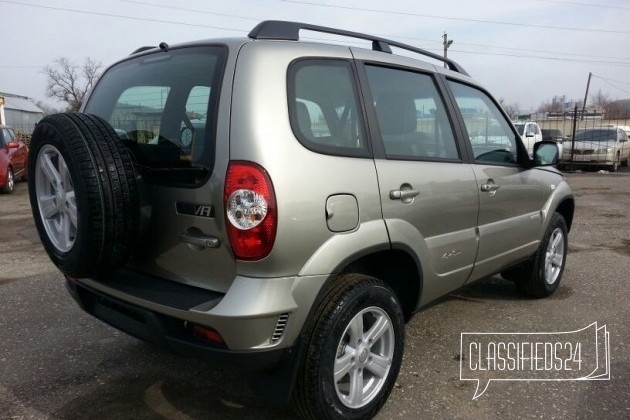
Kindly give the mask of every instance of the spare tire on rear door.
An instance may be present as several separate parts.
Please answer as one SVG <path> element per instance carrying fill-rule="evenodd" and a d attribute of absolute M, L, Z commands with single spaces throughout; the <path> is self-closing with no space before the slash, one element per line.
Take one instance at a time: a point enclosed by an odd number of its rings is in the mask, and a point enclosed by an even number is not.
<path fill-rule="evenodd" d="M 48 116 L 39 122 L 33 134 L 29 154 L 29 196 L 36 226 L 45 249 L 56 266 L 65 274 L 72 277 L 99 277 L 123 265 L 129 258 L 138 235 L 139 225 L 139 201 L 134 166 L 129 153 L 111 126 L 99 116 L 80 113 L 61 113 Z"/>

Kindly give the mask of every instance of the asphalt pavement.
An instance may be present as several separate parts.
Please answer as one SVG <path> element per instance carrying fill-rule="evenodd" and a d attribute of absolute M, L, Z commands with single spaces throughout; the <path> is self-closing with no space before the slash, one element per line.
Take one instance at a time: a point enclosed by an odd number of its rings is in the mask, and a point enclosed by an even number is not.
<path fill-rule="evenodd" d="M 399 378 L 388 402 L 378 415 L 378 419 L 508 419 L 535 418 L 580 419 L 630 419 L 630 170 L 615 174 L 583 173 L 566 175 L 576 195 L 576 213 L 570 237 L 567 267 L 560 287 L 550 299 L 534 300 L 522 297 L 511 283 L 496 276 L 456 292 L 420 312 L 407 324 L 405 357 Z M 243 374 L 193 359 L 187 359 L 162 351 L 113 329 L 81 311 L 66 292 L 63 277 L 53 266 L 40 244 L 32 221 L 26 183 L 18 183 L 14 195 L 0 195 L 0 419 L 263 419 L 294 418 L 290 411 L 268 406 L 255 395 Z M 575 331 L 595 323 L 609 332 L 609 379 L 560 381 L 491 381 L 484 394 L 473 400 L 477 383 L 460 379 L 460 363 L 467 362 L 459 345 L 462 332 L 514 333 Z"/>

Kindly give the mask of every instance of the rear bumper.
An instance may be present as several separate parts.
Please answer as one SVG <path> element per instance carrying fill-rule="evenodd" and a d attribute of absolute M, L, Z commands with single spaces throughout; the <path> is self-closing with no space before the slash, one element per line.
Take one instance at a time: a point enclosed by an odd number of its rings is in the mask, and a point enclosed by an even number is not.
<path fill-rule="evenodd" d="M 274 368 L 283 362 L 291 364 L 294 354 L 294 347 L 290 346 L 259 351 L 248 351 L 230 350 L 224 345 L 212 343 L 197 337 L 192 331 L 187 321 L 162 314 L 150 310 L 113 297 L 96 290 L 78 281 L 67 279 L 67 288 L 72 296 L 86 312 L 114 327 L 145 341 L 178 354 L 202 359 L 223 365 L 227 365 L 245 370 L 261 370 Z"/>
<path fill-rule="evenodd" d="M 190 352 L 196 353 L 208 347 L 213 353 L 223 353 L 251 355 L 252 359 L 263 358 L 258 353 L 273 353 L 277 350 L 294 346 L 307 319 L 315 298 L 327 276 L 302 276 L 271 278 L 257 278 L 236 276 L 227 292 L 221 293 L 191 285 L 172 281 L 127 269 L 119 269 L 106 277 L 97 280 L 88 278 L 70 279 L 68 283 L 71 293 L 86 311 L 120 329 L 145 340 L 170 348 L 188 343 Z M 201 340 L 196 336 L 182 344 L 183 337 L 188 339 L 197 327 L 208 328 L 221 335 L 219 340 Z"/>

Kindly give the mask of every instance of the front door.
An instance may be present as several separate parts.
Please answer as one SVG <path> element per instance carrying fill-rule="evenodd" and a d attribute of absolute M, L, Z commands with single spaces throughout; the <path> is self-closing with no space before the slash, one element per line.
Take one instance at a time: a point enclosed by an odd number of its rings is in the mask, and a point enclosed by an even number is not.
<path fill-rule="evenodd" d="M 541 210 L 546 196 L 545 187 L 537 170 L 527 169 L 525 163 L 527 159 L 526 152 L 518 141 L 518 134 L 513 131 L 511 125 L 491 98 L 481 90 L 462 83 L 449 81 L 449 86 L 459 109 L 467 131 L 474 161 L 473 168 L 476 179 L 480 205 L 478 224 L 479 236 L 479 249 L 476 263 L 470 280 L 474 280 L 498 272 L 507 264 L 530 255 L 537 249 L 542 220 Z"/>

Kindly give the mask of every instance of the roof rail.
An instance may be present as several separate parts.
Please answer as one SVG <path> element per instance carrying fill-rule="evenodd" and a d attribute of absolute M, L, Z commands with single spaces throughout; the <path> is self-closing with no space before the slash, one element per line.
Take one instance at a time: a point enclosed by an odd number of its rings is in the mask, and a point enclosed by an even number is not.
<path fill-rule="evenodd" d="M 259 23 L 247 36 L 253 39 L 287 40 L 299 41 L 299 30 L 305 30 L 333 34 L 372 41 L 372 50 L 392 54 L 391 46 L 417 53 L 445 63 L 447 64 L 449 69 L 468 76 L 469 75 L 462 67 L 452 60 L 443 57 L 437 54 L 418 48 L 391 40 L 361 33 L 348 31 L 327 27 L 297 22 L 270 20 Z"/>
<path fill-rule="evenodd" d="M 134 54 L 148 50 L 155 48 L 158 48 L 155 46 L 142 46 L 144 47 L 140 47 L 132 52 L 130 55 L 134 55 Z"/>

